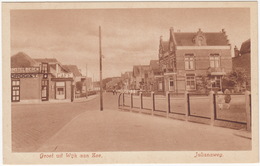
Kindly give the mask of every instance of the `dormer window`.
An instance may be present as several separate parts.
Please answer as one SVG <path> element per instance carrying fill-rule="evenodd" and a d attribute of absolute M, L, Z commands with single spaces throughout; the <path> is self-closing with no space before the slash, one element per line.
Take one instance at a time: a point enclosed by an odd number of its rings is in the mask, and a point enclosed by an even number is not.
<path fill-rule="evenodd" d="M 202 36 L 199 36 L 198 39 L 198 45 L 201 46 L 202 46 L 203 40 L 204 40 Z"/>

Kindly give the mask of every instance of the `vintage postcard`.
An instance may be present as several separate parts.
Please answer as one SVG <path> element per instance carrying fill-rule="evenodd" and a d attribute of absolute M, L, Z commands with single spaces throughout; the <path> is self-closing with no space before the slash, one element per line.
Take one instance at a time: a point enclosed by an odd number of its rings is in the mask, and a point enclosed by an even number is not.
<path fill-rule="evenodd" d="M 2 42 L 3 78 L 3 164 L 104 164 L 209 163 L 258 163 L 258 116 L 258 79 L 257 2 L 129 2 L 25 3 L 7 3 L 3 4 L 2 16 L 3 30 Z"/>

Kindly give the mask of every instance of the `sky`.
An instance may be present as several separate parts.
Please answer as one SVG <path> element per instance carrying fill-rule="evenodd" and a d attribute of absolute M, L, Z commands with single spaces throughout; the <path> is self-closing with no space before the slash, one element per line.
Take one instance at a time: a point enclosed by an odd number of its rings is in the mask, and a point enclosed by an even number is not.
<path fill-rule="evenodd" d="M 117 76 L 127 71 L 132 71 L 133 65 L 148 65 L 150 61 L 158 59 L 159 40 L 161 35 L 165 41 L 169 39 L 169 30 L 172 26 L 175 31 L 179 30 L 182 32 L 197 32 L 199 28 L 204 32 L 219 32 L 224 28 L 233 48 L 236 44 L 240 49 L 241 43 L 250 38 L 250 10 L 247 8 L 194 8 L 184 9 L 177 8 L 159 9 L 86 9 L 64 10 L 11 10 L 11 56 L 19 52 L 23 52 L 33 58 L 55 58 L 63 64 L 73 64 L 78 66 L 84 75 L 86 75 L 86 67 L 88 76 L 98 80 L 99 76 L 99 26 L 101 26 L 102 37 L 103 67 L 103 78 Z"/>

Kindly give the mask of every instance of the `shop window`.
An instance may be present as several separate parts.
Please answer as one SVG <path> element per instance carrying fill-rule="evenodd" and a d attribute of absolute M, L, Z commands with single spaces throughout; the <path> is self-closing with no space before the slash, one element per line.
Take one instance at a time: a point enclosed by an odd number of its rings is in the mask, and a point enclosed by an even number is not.
<path fill-rule="evenodd" d="M 11 98 L 12 102 L 19 102 L 20 100 L 20 80 L 12 80 L 12 87 L 11 91 L 12 89 Z"/>
<path fill-rule="evenodd" d="M 42 63 L 41 68 L 41 72 L 44 73 L 48 73 L 48 64 L 46 63 Z"/>
<path fill-rule="evenodd" d="M 186 77 L 186 89 L 189 90 L 195 90 L 196 88 L 195 78 L 195 74 L 187 74 Z"/>
<path fill-rule="evenodd" d="M 215 68 L 221 67 L 220 66 L 220 58 L 219 54 L 210 54 L 210 67 Z"/>
<path fill-rule="evenodd" d="M 185 54 L 185 70 L 194 70 L 194 54 Z"/>

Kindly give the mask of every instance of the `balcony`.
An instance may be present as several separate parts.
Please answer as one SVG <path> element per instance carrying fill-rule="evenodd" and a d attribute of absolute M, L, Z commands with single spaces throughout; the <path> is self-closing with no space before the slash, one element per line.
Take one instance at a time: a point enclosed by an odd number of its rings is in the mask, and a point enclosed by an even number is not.
<path fill-rule="evenodd" d="M 213 68 L 215 67 L 209 67 L 207 71 L 207 74 L 210 75 L 217 75 L 215 76 L 220 75 L 225 75 L 226 73 L 224 68 L 219 67 Z"/>

